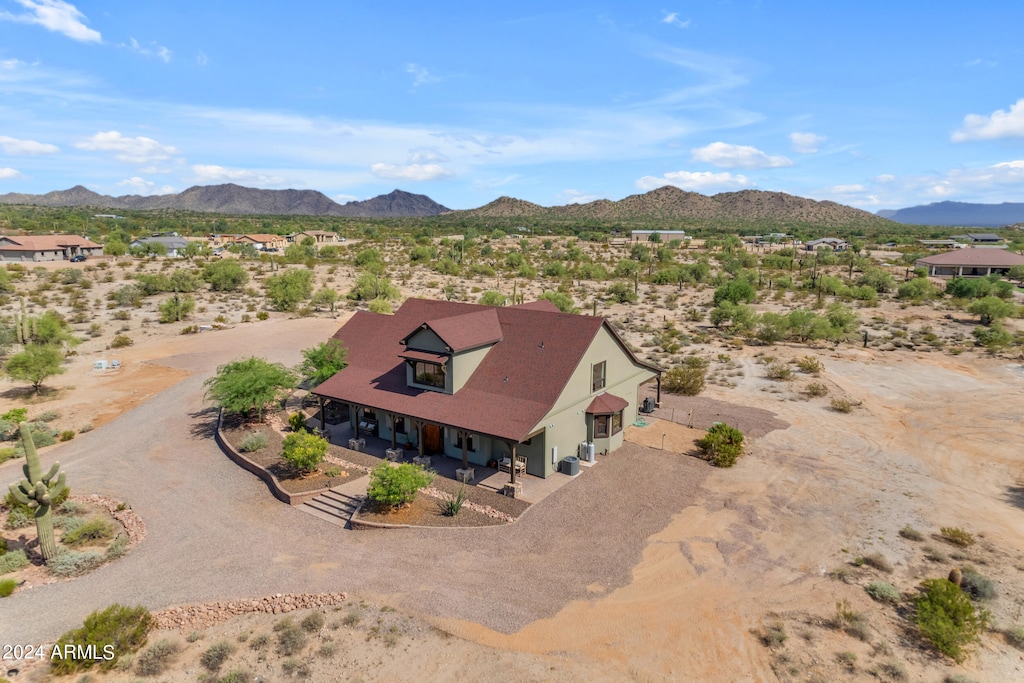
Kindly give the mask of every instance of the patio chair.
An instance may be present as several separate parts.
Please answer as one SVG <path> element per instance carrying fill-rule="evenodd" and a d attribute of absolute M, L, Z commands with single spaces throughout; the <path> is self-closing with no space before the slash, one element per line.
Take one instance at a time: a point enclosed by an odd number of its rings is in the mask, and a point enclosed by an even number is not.
<path fill-rule="evenodd" d="M 516 455 L 516 473 L 518 474 L 525 473 L 526 467 L 526 456 L 522 456 Z M 507 456 L 498 461 L 498 468 L 500 472 L 510 472 L 511 462 L 510 458 Z"/>

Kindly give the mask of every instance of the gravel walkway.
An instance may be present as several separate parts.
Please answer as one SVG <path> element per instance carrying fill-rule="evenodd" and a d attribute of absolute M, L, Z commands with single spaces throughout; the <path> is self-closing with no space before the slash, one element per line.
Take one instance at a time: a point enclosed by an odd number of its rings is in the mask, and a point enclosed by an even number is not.
<path fill-rule="evenodd" d="M 50 642 L 91 612 L 115 602 L 158 609 L 177 604 L 251 598 L 286 592 L 345 592 L 423 614 L 466 619 L 503 632 L 514 632 L 529 622 L 551 616 L 571 600 L 592 598 L 586 587 L 597 583 L 609 590 L 628 583 L 649 536 L 665 527 L 673 515 L 699 499 L 708 466 L 699 460 L 628 444 L 530 510 L 517 524 L 489 528 L 392 530 L 382 533 L 345 531 L 275 501 L 260 480 L 231 463 L 212 439 L 217 412 L 202 403 L 202 380 L 234 355 L 221 351 L 173 356 L 160 362 L 194 371 L 194 375 L 108 424 L 44 454 L 46 464 L 59 457 L 75 493 L 101 493 L 129 502 L 148 527 L 148 538 L 128 556 L 74 581 L 18 592 L 3 601 L 0 643 Z M 291 364 L 299 361 L 297 346 L 245 350 Z M 0 464 L 0 482 L 17 479 L 19 463 Z"/>

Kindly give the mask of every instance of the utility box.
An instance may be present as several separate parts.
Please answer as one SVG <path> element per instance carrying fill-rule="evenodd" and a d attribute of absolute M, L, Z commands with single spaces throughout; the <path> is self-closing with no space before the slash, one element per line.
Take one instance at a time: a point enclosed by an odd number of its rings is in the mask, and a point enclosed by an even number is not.
<path fill-rule="evenodd" d="M 561 468 L 563 473 L 572 476 L 579 474 L 580 468 L 580 461 L 578 457 L 574 456 L 568 456 L 561 461 Z"/>

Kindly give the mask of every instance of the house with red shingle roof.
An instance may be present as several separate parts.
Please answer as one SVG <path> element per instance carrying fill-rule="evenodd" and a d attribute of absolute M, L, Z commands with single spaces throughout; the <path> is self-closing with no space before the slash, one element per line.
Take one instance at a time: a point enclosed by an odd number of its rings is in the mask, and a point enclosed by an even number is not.
<path fill-rule="evenodd" d="M 408 444 L 424 454 L 442 455 L 481 465 L 504 459 L 525 462 L 525 473 L 546 478 L 558 470 L 561 459 L 579 454 L 581 442 L 594 442 L 596 453 L 609 453 L 622 445 L 624 427 L 636 420 L 641 384 L 660 380 L 660 369 L 638 359 L 604 318 L 562 313 L 548 301 L 503 307 L 409 298 L 392 316 L 359 311 L 333 336 L 346 345 L 348 366 L 313 390 L 324 408 L 346 411 L 351 424 L 372 435 L 391 441 L 392 447 Z"/>
<path fill-rule="evenodd" d="M 77 255 L 91 255 L 102 254 L 102 245 L 93 242 L 87 238 L 76 235 L 0 235 L 0 261 L 28 261 L 35 262 L 65 260 Z"/>
<path fill-rule="evenodd" d="M 928 275 L 940 277 L 982 277 L 993 274 L 1006 274 L 1013 266 L 1024 265 L 1024 255 L 1002 249 L 982 248 L 969 248 L 956 250 L 915 260 L 915 267 L 927 268 Z"/>

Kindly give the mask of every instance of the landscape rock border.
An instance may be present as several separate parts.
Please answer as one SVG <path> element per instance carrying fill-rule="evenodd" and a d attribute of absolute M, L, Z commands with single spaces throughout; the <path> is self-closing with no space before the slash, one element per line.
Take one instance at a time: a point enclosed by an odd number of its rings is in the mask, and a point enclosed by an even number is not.
<path fill-rule="evenodd" d="M 219 601 L 171 607 L 152 613 L 159 629 L 202 629 L 227 621 L 236 616 L 255 613 L 274 614 L 282 614 L 300 610 L 335 606 L 347 602 L 349 598 L 346 593 L 288 593 L 247 600 Z"/>

